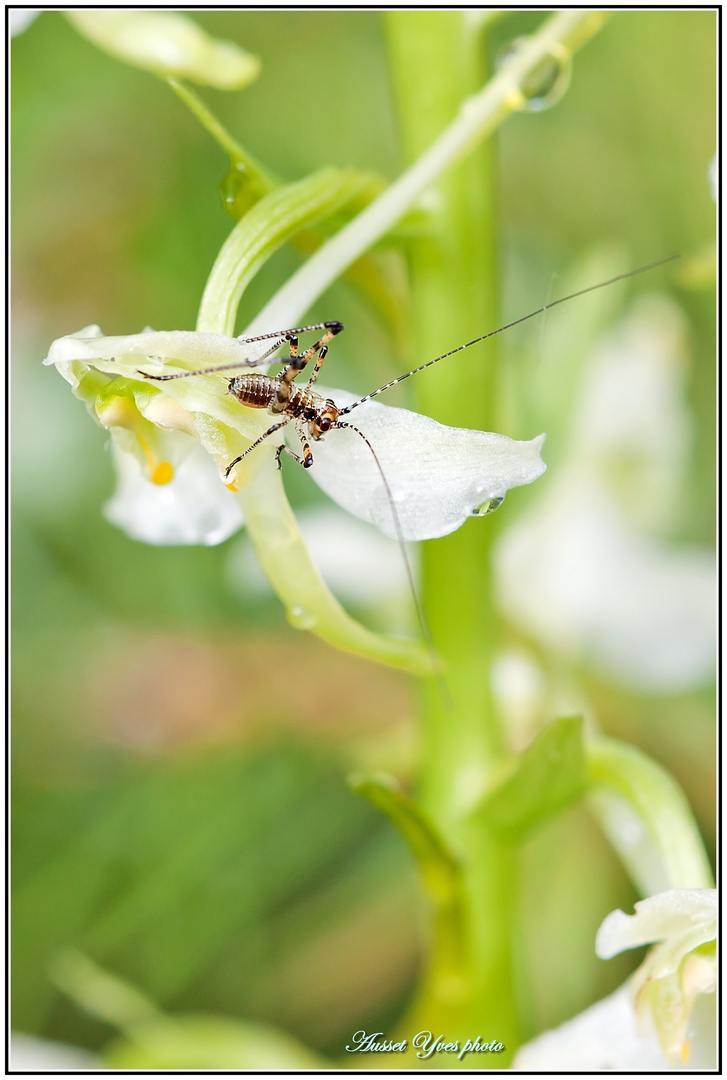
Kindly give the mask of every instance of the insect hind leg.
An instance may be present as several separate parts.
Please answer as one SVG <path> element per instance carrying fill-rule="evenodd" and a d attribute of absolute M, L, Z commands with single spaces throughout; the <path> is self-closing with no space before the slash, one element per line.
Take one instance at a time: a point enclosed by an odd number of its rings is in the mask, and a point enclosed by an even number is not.
<path fill-rule="evenodd" d="M 276 459 L 279 470 L 282 467 L 281 457 L 284 452 L 305 469 L 312 467 L 314 461 L 312 452 L 304 431 L 302 425 L 296 424 L 296 432 L 302 444 L 303 456 L 298 455 L 289 447 L 284 442 L 279 446 L 276 452 Z"/>

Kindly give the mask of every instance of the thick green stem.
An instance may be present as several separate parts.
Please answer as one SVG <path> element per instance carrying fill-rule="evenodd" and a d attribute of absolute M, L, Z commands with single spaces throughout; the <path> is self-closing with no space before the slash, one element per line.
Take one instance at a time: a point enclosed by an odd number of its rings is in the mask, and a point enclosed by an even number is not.
<path fill-rule="evenodd" d="M 247 328 L 249 334 L 261 333 L 277 326 L 294 324 L 348 266 L 391 230 L 425 190 L 456 162 L 461 160 L 512 114 L 526 104 L 526 95 L 522 88 L 547 59 L 575 52 L 599 30 L 607 15 L 598 11 L 568 10 L 551 16 L 504 68 L 480 90 L 462 102 L 456 116 L 418 159 L 377 199 L 317 252 L 277 293 Z M 477 20 L 472 20 L 467 28 L 474 37 L 477 31 Z M 423 83 L 430 74 L 419 72 Z"/>
<path fill-rule="evenodd" d="M 489 675 L 496 634 L 491 598 L 489 552 L 493 522 L 472 522 L 445 539 L 424 546 L 422 585 L 426 610 L 444 666 L 452 704 L 448 705 L 431 687 L 425 692 L 421 792 L 426 809 L 463 852 L 464 888 L 468 925 L 468 971 L 458 999 L 444 1000 L 434 962 L 415 1008 L 415 1026 L 445 1026 L 447 1036 L 487 1035 L 514 1049 L 516 1036 L 510 956 L 511 852 L 482 829 L 461 824 L 467 812 L 485 790 L 500 749 L 499 731 L 490 700 Z M 496 280 L 494 150 L 490 142 L 469 155 L 466 161 L 439 181 L 430 200 L 435 221 L 432 235 L 412 243 L 410 260 L 414 300 L 416 358 L 432 356 L 497 324 Z M 461 12 L 406 12 L 390 13 L 387 24 L 400 123 L 406 156 L 414 161 L 458 113 L 461 102 L 484 82 L 479 35 Z M 434 368 L 415 385 L 416 410 L 452 425 L 494 430 L 495 361 L 493 344 L 462 353 L 458 363 Z M 501 1067 L 507 1063 L 504 1054 L 464 1058 L 463 1067 Z"/>

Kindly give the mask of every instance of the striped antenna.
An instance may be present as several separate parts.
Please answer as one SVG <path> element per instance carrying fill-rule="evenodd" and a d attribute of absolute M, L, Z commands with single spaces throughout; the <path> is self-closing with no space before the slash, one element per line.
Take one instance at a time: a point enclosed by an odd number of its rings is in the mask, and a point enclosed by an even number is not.
<path fill-rule="evenodd" d="M 480 336 L 421 365 L 385 384 L 339 411 L 339 415 L 347 414 L 357 407 L 403 381 L 411 376 L 432 366 L 444 359 L 529 320 L 559 305 L 618 282 L 650 271 L 680 257 L 679 253 L 673 253 L 657 261 L 626 272 L 553 301 L 492 331 Z"/>

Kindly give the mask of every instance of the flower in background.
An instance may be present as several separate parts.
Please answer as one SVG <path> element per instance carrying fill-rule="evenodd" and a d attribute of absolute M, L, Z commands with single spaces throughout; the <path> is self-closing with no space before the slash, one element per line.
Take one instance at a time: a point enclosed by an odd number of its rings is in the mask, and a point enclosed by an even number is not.
<path fill-rule="evenodd" d="M 10 35 L 14 37 L 23 33 L 35 20 L 43 9 L 22 8 L 22 9 L 15 8 L 8 11 Z"/>
<path fill-rule="evenodd" d="M 597 934 L 596 952 L 604 960 L 624 950 L 653 942 L 658 942 L 628 982 L 617 991 L 558 1028 L 541 1035 L 518 1050 L 512 1068 L 524 1071 L 565 1070 L 650 1070 L 663 1071 L 665 1067 L 699 1069 L 715 1068 L 716 1031 L 715 984 L 716 891 L 712 889 L 673 889 L 636 903 L 633 917 L 617 910 L 606 917 Z"/>
<path fill-rule="evenodd" d="M 83 1048 L 47 1040 L 26 1033 L 12 1032 L 10 1040 L 10 1067 L 15 1071 L 23 1073 L 56 1073 L 60 1072 L 77 1073 L 83 1071 L 104 1071 L 103 1062 L 93 1054 Z"/>
<path fill-rule="evenodd" d="M 176 12 L 150 12 L 123 10 L 72 10 L 62 12 L 80 34 L 114 57 L 163 77 L 185 78 L 223 90 L 243 89 L 257 77 L 260 70 L 260 60 L 232 42 L 213 39 L 192 20 Z M 10 9 L 10 33 L 14 36 L 23 33 L 44 9 Z"/>
<path fill-rule="evenodd" d="M 714 676 L 715 655 L 716 579 L 713 553 L 695 545 L 678 545 L 661 538 L 677 525 L 684 505 L 684 479 L 692 433 L 684 399 L 684 360 L 681 316 L 676 306 L 661 297 L 645 302 L 591 360 L 578 396 L 562 465 L 556 466 L 542 495 L 503 536 L 495 553 L 500 604 L 510 618 L 551 648 L 575 661 L 588 660 L 609 677 L 640 690 L 677 692 L 697 686 Z"/>

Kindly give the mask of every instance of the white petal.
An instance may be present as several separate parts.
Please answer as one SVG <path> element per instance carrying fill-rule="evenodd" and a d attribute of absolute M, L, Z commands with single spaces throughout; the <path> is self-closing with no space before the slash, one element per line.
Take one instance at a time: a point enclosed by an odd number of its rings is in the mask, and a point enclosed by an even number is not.
<path fill-rule="evenodd" d="M 107 371 L 120 373 L 123 366 L 131 367 L 133 373 L 142 362 L 154 374 L 155 360 L 160 373 L 162 360 L 172 364 L 175 359 L 196 369 L 239 362 L 262 354 L 272 342 L 244 345 L 236 339 L 222 334 L 187 331 L 147 331 L 134 335 L 104 336 L 97 325 L 91 325 L 77 332 L 54 340 L 44 363 L 48 365 L 80 360 L 93 364 L 98 360 L 116 361 L 117 367 L 103 367 Z"/>
<path fill-rule="evenodd" d="M 592 659 L 605 673 L 630 686 L 648 691 L 675 691 L 694 687 L 713 677 L 715 660 L 716 582 L 714 559 L 709 550 L 693 547 L 675 547 L 634 531 L 592 472 L 576 465 L 561 475 L 542 501 L 504 534 L 495 551 L 496 579 L 503 609 L 516 623 L 574 659 Z"/>
<path fill-rule="evenodd" d="M 56 365 L 61 375 L 75 388 L 88 366 L 113 376 L 122 376 L 141 383 L 140 368 L 150 374 L 172 374 L 182 371 L 196 371 L 224 365 L 232 365 L 258 357 L 269 347 L 270 342 L 245 345 L 225 335 L 189 331 L 145 332 L 136 335 L 104 337 L 98 326 L 89 326 L 78 332 L 58 339 L 52 343 L 45 365 Z M 229 394 L 226 374 L 187 378 L 162 383 L 150 381 L 146 383 L 151 395 L 156 391 L 173 400 L 189 413 L 204 414 L 231 427 L 251 440 L 255 438 L 267 427 L 265 414 L 260 410 L 245 409 Z M 204 424 L 204 419 L 190 417 L 187 426 L 190 430 L 198 422 Z"/>
<path fill-rule="evenodd" d="M 210 37 L 190 19 L 176 13 L 125 11 L 84 11 L 74 10 L 65 13 L 78 30 L 100 47 L 122 60 L 164 76 L 186 78 L 222 89 L 239 89 L 251 82 L 259 72 L 259 61 L 232 42 L 216 40 Z"/>
<path fill-rule="evenodd" d="M 23 33 L 44 9 L 34 9 L 26 8 L 22 9 L 14 8 L 9 10 L 9 23 L 10 35 L 13 37 Z"/>
<path fill-rule="evenodd" d="M 105 517 L 134 539 L 157 545 L 173 545 L 194 544 L 215 545 L 224 541 L 243 525 L 243 514 L 235 497 L 221 482 L 213 461 L 202 447 L 197 443 L 179 465 L 171 482 L 162 486 L 151 483 L 143 474 L 139 463 L 133 455 L 121 451 L 112 443 L 118 477 L 118 488 L 104 508 Z"/>
<path fill-rule="evenodd" d="M 10 1043 L 10 1066 L 14 1071 L 35 1074 L 53 1072 L 67 1072 L 73 1074 L 86 1070 L 105 1071 L 104 1063 L 93 1054 L 83 1048 L 47 1040 L 26 1033 L 12 1032 Z"/>
<path fill-rule="evenodd" d="M 443 536 L 457 529 L 482 503 L 504 496 L 509 488 L 532 482 L 546 470 L 539 453 L 545 436 L 521 443 L 502 435 L 449 427 L 411 411 L 370 402 L 354 410 L 349 420 L 367 436 L 379 460 L 394 500 L 404 540 L 421 540 Z M 352 514 L 375 524 L 387 537 L 398 538 L 389 498 L 371 450 L 355 432 L 335 430 L 313 446 L 314 462 L 311 473 L 321 489 Z M 356 399 L 343 391 L 320 391 L 343 407 Z M 285 433 L 290 446 L 296 447 L 296 436 L 292 426 Z"/>
<path fill-rule="evenodd" d="M 712 889 L 673 889 L 637 902 L 634 906 L 635 914 L 630 916 L 619 910 L 609 913 L 599 929 L 596 940 L 596 953 L 602 959 L 611 958 L 622 951 L 653 942 L 661 942 L 673 937 L 689 943 L 682 955 L 701 944 L 713 940 L 716 935 L 716 891 Z"/>
<path fill-rule="evenodd" d="M 622 1070 L 626 1071 L 647 1070 L 665 1071 L 668 1066 L 652 1025 L 648 1022 L 638 1025 L 628 986 L 623 986 L 617 991 L 557 1028 L 544 1033 L 519 1049 L 514 1058 L 512 1069 L 525 1072 Z"/>

